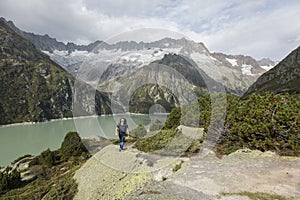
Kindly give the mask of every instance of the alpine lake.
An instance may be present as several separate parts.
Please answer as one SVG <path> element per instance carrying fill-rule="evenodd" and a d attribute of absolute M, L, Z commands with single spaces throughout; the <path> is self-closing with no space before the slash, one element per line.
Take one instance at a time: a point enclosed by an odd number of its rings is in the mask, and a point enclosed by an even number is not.
<path fill-rule="evenodd" d="M 77 131 L 82 138 L 86 138 L 92 136 L 99 136 L 110 139 L 117 138 L 114 134 L 116 125 L 122 117 L 126 118 L 129 126 L 130 130 L 134 129 L 138 124 L 142 124 L 147 128 L 157 119 L 163 123 L 164 123 L 168 115 L 166 114 L 153 114 L 149 115 L 133 114 L 119 114 L 115 115 L 96 116 L 66 119 L 61 119 L 37 123 L 26 123 L 7 125 L 0 127 L 0 166 L 6 166 L 19 157 L 28 154 L 33 155 L 37 155 L 48 148 L 54 150 L 59 148 L 66 134 L 70 131 Z"/>

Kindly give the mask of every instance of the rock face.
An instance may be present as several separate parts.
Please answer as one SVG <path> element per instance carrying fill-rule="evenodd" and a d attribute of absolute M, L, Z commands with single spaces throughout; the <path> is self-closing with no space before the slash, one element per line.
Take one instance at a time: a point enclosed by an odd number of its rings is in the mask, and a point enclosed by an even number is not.
<path fill-rule="evenodd" d="M 0 55 L 1 59 L 0 64 L 0 93 L 1 97 L 0 102 L 0 109 L 1 115 L 0 124 L 5 124 L 29 121 L 43 121 L 52 119 L 72 116 L 72 99 L 75 80 L 69 73 L 51 60 L 47 55 L 36 49 L 34 45 L 15 32 L 1 18 L 0 23 Z M 109 100 L 105 94 L 94 90 L 94 96 L 85 95 L 86 91 L 93 91 L 92 87 L 78 80 L 76 89 L 81 88 L 78 94 L 81 98 L 82 115 L 90 114 L 92 109 L 96 110 L 95 113 L 110 113 Z M 95 108 L 90 108 L 90 101 L 95 102 L 96 98 Z"/>
<path fill-rule="evenodd" d="M 295 93 L 298 94 L 300 93 L 300 47 L 299 47 L 293 51 L 285 58 L 273 68 L 258 78 L 256 82 L 252 85 L 244 95 L 244 98 L 248 96 L 252 93 L 263 93 L 267 92 L 282 93 L 287 92 L 293 94 Z"/>

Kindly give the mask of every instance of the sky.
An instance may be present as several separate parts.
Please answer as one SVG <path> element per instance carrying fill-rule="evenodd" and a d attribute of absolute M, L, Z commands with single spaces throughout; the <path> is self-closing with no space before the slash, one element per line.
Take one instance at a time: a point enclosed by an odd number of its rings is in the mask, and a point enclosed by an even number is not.
<path fill-rule="evenodd" d="M 221 52 L 228 54 L 240 54 L 249 55 L 257 59 L 268 57 L 277 61 L 281 60 L 294 49 L 300 45 L 300 0 L 177 0 L 0 0 L 0 16 L 13 21 L 17 27 L 23 30 L 53 37 L 62 42 L 73 42 L 79 44 L 86 44 L 98 40 L 106 41 L 113 36 L 133 31 L 137 34 L 139 29 L 148 29 L 167 30 L 184 36 L 197 42 L 203 42 L 210 51 Z M 139 40 L 144 37 L 135 37 Z"/>

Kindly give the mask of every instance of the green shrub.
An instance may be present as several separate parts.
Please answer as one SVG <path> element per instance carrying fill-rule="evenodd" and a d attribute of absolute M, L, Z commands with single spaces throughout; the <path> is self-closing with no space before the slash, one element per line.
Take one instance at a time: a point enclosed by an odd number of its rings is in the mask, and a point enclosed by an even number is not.
<path fill-rule="evenodd" d="M 181 110 L 179 107 L 177 108 L 172 109 L 172 110 L 165 123 L 163 128 L 164 130 L 173 129 L 177 128 L 180 124 L 181 114 Z"/>
<path fill-rule="evenodd" d="M 11 189 L 19 187 L 21 184 L 22 183 L 20 173 L 16 170 L 18 169 L 13 169 L 14 170 L 10 171 L 12 169 L 7 168 L 5 168 L 7 169 L 3 171 L 5 172 L 0 172 L 0 194 L 5 192 Z"/>
<path fill-rule="evenodd" d="M 86 148 L 82 142 L 77 132 L 68 132 L 64 139 L 64 140 L 59 150 L 61 157 L 62 160 L 67 160 L 72 156 L 81 156 L 83 152 L 88 152 Z"/>
<path fill-rule="evenodd" d="M 143 137 L 147 134 L 147 130 L 145 128 L 142 124 L 139 124 L 137 127 L 132 130 L 130 134 L 132 137 L 139 138 Z"/>
<path fill-rule="evenodd" d="M 168 130 L 162 130 L 157 133 L 156 134 L 149 137 L 140 138 L 136 143 L 136 147 L 140 150 L 145 152 L 149 152 L 163 155 L 176 156 L 183 155 L 189 148 L 192 144 L 193 144 L 194 140 L 190 138 L 185 136 L 180 130 L 175 129 L 172 129 Z"/>
<path fill-rule="evenodd" d="M 203 94 L 202 96 L 197 99 L 197 101 L 195 101 L 186 106 L 176 108 L 172 109 L 172 110 L 166 121 L 164 126 L 163 129 L 171 129 L 176 128 L 180 125 L 182 124 L 183 125 L 195 127 L 203 127 L 205 132 L 207 132 L 210 122 L 212 113 L 211 110 L 211 96 L 208 94 Z M 218 97 L 217 93 L 214 97 Z M 216 114 L 220 114 L 218 113 L 213 113 Z"/>
<path fill-rule="evenodd" d="M 72 173 L 68 173 L 67 175 L 60 180 L 58 181 L 56 186 L 51 188 L 47 194 L 43 197 L 43 199 L 48 200 L 59 199 L 63 199 L 70 200 L 74 199 L 74 195 L 77 193 L 78 189 L 77 190 L 78 185 L 74 179 L 73 180 L 73 175 Z"/>
<path fill-rule="evenodd" d="M 227 154 L 237 149 L 246 147 L 252 149 L 257 149 L 263 151 L 271 150 L 283 155 L 293 155 L 295 156 L 300 155 L 300 111 L 299 113 L 300 102 L 299 98 L 288 94 L 276 94 L 268 93 L 264 95 L 253 94 L 246 100 L 241 100 L 231 95 L 228 95 L 227 100 L 227 112 L 224 137 L 220 143 L 223 153 Z"/>
<path fill-rule="evenodd" d="M 154 124 L 151 124 L 150 128 L 149 126 L 149 131 L 154 131 L 161 130 L 163 127 L 163 123 L 157 119 L 152 123 Z"/>
<path fill-rule="evenodd" d="M 40 177 L 28 183 L 23 184 L 18 188 L 7 191 L 4 195 L 0 195 L 0 199 L 31 199 L 43 199 L 47 200 L 58 199 L 64 199 L 69 200 L 74 199 L 74 196 L 77 192 L 77 182 L 73 179 L 75 171 L 79 169 L 82 164 L 75 166 L 71 166 L 71 168 L 66 172 L 59 170 L 62 166 L 60 166 L 54 170 L 49 170 L 50 173 L 49 176 L 44 177 Z"/>
<path fill-rule="evenodd" d="M 44 151 L 37 157 L 38 159 L 38 163 L 43 165 L 47 165 L 48 167 L 52 167 L 55 163 L 55 155 L 53 151 L 50 151 L 49 147 L 48 149 Z"/>
<path fill-rule="evenodd" d="M 235 96 L 231 95 L 227 95 L 226 115 L 224 115 L 225 111 L 225 105 L 214 105 L 218 108 L 212 114 L 211 102 L 211 98 L 218 98 L 222 94 L 204 95 L 198 98 L 199 120 L 197 123 L 197 118 L 193 112 L 196 108 L 193 102 L 190 106 L 186 106 L 181 109 L 177 108 L 173 109 L 166 121 L 163 130 L 173 129 L 177 127 L 181 124 L 188 125 L 198 124 L 199 126 L 204 128 L 204 132 L 207 133 L 208 129 L 218 129 L 220 125 L 224 124 L 225 128 L 221 136 L 217 141 L 216 150 L 219 155 L 228 154 L 240 148 L 244 148 L 257 149 L 263 151 L 271 150 L 283 155 L 287 155 L 300 156 L 300 111 L 299 113 L 300 101 L 299 96 L 287 94 L 277 94 L 267 93 L 264 95 L 253 94 L 246 100 L 242 100 Z M 188 151 L 197 152 L 199 146 L 195 140 Z M 225 119 L 225 125 L 220 119 Z M 208 139 L 212 135 L 207 135 Z M 145 146 L 151 146 L 150 144 Z"/>
<path fill-rule="evenodd" d="M 167 144 L 171 142 L 174 138 L 176 134 L 177 130 L 173 129 L 171 130 L 162 130 L 156 134 L 152 136 L 139 139 L 136 144 L 137 149 L 138 149 L 145 152 L 151 152 L 162 149 L 162 148 L 167 146 Z"/>

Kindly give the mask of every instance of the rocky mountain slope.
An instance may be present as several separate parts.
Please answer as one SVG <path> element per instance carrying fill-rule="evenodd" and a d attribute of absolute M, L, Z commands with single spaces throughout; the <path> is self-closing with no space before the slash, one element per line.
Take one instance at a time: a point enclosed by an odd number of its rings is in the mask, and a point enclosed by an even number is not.
<path fill-rule="evenodd" d="M 202 70 L 196 67 L 191 60 L 183 56 L 172 54 L 166 54 L 161 60 L 155 61 L 138 69 L 133 73 L 123 76 L 112 77 L 101 82 L 98 85 L 99 90 L 105 90 L 112 94 L 111 97 L 115 101 L 121 102 L 121 103 L 125 108 L 125 110 L 132 112 L 147 113 L 153 105 L 158 104 L 165 108 L 165 112 L 170 112 L 172 108 L 182 105 L 187 105 L 196 100 L 198 96 L 209 91 L 209 89 L 214 88 L 214 91 L 220 91 L 224 89 L 221 84 L 212 79 Z M 109 67 L 102 75 L 106 77 L 112 72 Z"/>
<path fill-rule="evenodd" d="M 257 80 L 246 92 L 243 97 L 246 97 L 253 93 L 263 93 L 267 92 L 282 93 L 287 92 L 293 94 L 295 93 L 298 94 L 300 93 L 300 46 L 294 50 L 285 58 L 273 68 L 261 76 Z"/>
<path fill-rule="evenodd" d="M 4 20 L 0 20 L 0 86 L 0 109 L 1 115 L 0 124 L 5 124 L 28 121 L 42 121 L 57 118 L 72 116 L 72 99 L 75 79 L 71 75 L 58 65 L 51 60 L 47 55 L 36 49 L 34 45 L 11 29 Z M 98 91 L 94 92 L 95 96 L 85 95 L 88 90 L 90 92 L 94 90 L 91 86 L 79 81 L 77 83 L 78 95 L 81 96 L 81 115 L 90 114 L 94 109 L 97 114 L 110 113 L 109 102 L 107 95 Z M 90 108 L 90 102 L 95 102 L 96 98 L 95 108 Z"/>
<path fill-rule="evenodd" d="M 179 39 L 164 38 L 158 41 L 146 43 L 145 42 L 123 41 L 113 44 L 109 44 L 102 41 L 97 41 L 88 45 L 77 45 L 73 43 L 69 43 L 65 44 L 47 35 L 43 36 L 25 32 L 20 30 L 9 20 L 7 24 L 24 37 L 31 41 L 35 46 L 43 51 L 47 54 L 57 63 L 62 66 L 74 76 L 78 76 L 82 79 L 97 86 L 97 82 L 102 81 L 101 76 L 104 71 L 109 68 L 111 71 L 118 70 L 118 73 L 111 72 L 111 77 L 115 75 L 120 76 L 120 65 L 124 68 L 121 72 L 125 75 L 130 74 L 134 68 L 139 68 L 149 64 L 154 61 L 162 59 L 167 54 L 174 53 L 185 56 L 191 59 L 205 72 L 216 81 L 221 82 L 232 92 L 239 95 L 246 91 L 251 84 L 262 74 L 267 70 L 274 66 L 274 62 L 269 59 L 264 59 L 257 61 L 249 56 L 237 55 L 227 55 L 220 53 L 210 53 L 203 43 L 198 43 L 183 38 Z"/>
<path fill-rule="evenodd" d="M 221 82 L 232 91 L 237 94 L 242 94 L 265 70 L 258 65 L 257 61 L 248 56 L 233 56 L 222 54 L 210 53 L 203 43 L 197 43 L 183 38 L 177 40 L 169 38 L 166 38 L 158 41 L 149 43 L 139 42 L 132 42 L 125 41 L 116 43 L 111 45 L 103 42 L 98 45 L 92 52 L 86 51 L 75 51 L 71 53 L 64 51 L 54 51 L 53 53 L 45 51 L 52 59 L 63 66 L 73 74 L 82 77 L 87 81 L 92 83 L 102 81 L 98 78 L 106 69 L 110 68 L 111 72 L 115 70 L 115 65 L 120 66 L 121 65 L 125 67 L 124 74 L 128 74 L 127 70 L 132 70 L 132 67 L 140 68 L 149 64 L 154 61 L 160 60 L 167 54 L 173 53 L 187 57 L 194 61 L 198 67 L 216 81 Z M 91 76 L 86 75 L 92 70 Z M 101 74 L 96 78 L 95 74 Z"/>

